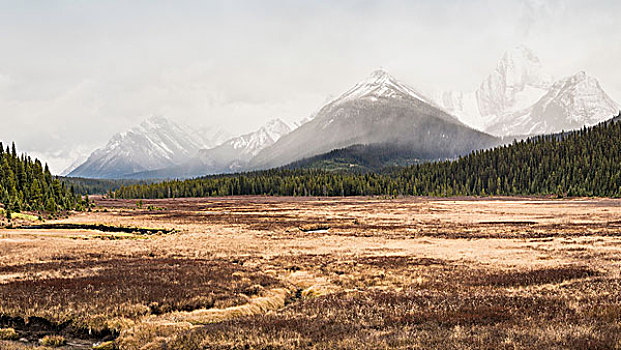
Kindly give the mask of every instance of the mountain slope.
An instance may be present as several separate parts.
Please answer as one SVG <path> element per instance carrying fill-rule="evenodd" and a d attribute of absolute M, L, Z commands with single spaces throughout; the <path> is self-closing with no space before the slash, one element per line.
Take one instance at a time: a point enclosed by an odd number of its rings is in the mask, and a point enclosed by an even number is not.
<path fill-rule="evenodd" d="M 414 152 L 430 155 L 434 158 L 445 158 L 467 153 L 474 149 L 485 148 L 498 144 L 499 140 L 491 136 L 469 128 L 441 109 L 417 91 L 401 83 L 383 71 L 376 71 L 367 79 L 357 84 L 351 89 L 322 108 L 313 119 L 258 153 L 250 164 L 250 169 L 262 169 L 282 166 L 301 159 L 358 144 L 378 144 L 387 143 L 408 147 Z"/>
<path fill-rule="evenodd" d="M 407 145 L 402 145 L 383 143 L 385 144 L 355 145 L 344 148 L 333 150 L 329 152 L 300 160 L 284 166 L 284 168 L 293 169 L 319 169 L 331 171 L 343 171 L 348 172 L 353 171 L 360 172 L 383 171 L 388 168 L 411 165 L 424 162 L 430 159 L 434 159 L 433 155 L 428 155 L 417 152 Z"/>
<path fill-rule="evenodd" d="M 84 163 L 73 170 L 67 175 L 73 177 L 98 178 L 120 178 L 128 174 L 171 166 L 187 160 L 200 149 L 204 147 L 205 141 L 191 128 L 179 125 L 163 117 L 152 117 L 128 131 L 114 135 L 106 146 L 93 152 Z"/>
<path fill-rule="evenodd" d="M 87 157 L 85 156 L 80 156 L 80 157 L 76 159 L 59 174 L 61 176 L 65 176 L 72 172 L 74 170 L 87 160 Z"/>
<path fill-rule="evenodd" d="M 508 114 L 501 117 L 488 127 L 486 131 L 495 135 L 518 134 L 542 134 L 553 133 L 565 130 L 571 130 L 593 125 L 608 119 L 619 112 L 619 105 L 615 102 L 605 93 L 596 79 L 589 76 L 583 71 L 574 75 L 557 81 L 546 94 L 525 112 L 520 115 Z"/>

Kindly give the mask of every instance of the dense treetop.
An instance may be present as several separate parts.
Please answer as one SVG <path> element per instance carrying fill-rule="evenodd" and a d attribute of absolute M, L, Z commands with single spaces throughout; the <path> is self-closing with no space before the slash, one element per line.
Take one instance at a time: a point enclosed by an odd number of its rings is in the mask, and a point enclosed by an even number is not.
<path fill-rule="evenodd" d="M 210 176 L 189 180 L 127 186 L 109 192 L 109 196 L 117 198 L 157 198 L 250 195 L 317 196 L 394 195 L 454 196 L 459 195 L 546 195 L 573 196 L 621 196 L 621 122 L 607 122 L 596 126 L 558 135 L 540 136 L 517 142 L 490 150 L 477 151 L 456 160 L 420 164 L 383 172 L 338 172 L 313 169 L 277 169 L 230 175 Z"/>

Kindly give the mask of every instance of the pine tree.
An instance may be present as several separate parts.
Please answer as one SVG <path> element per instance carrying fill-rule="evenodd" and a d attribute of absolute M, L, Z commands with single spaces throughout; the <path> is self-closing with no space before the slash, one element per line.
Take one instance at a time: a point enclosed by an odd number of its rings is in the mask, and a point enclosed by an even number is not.
<path fill-rule="evenodd" d="M 31 158 L 24 154 L 18 156 L 15 142 L 4 150 L 4 145 L 0 142 L 0 202 L 8 214 L 24 210 L 35 211 L 48 210 L 52 212 L 59 210 L 71 210 L 78 209 L 78 203 L 75 193 L 71 193 L 58 179 L 52 176 L 47 166 L 43 169 L 40 161 Z"/>

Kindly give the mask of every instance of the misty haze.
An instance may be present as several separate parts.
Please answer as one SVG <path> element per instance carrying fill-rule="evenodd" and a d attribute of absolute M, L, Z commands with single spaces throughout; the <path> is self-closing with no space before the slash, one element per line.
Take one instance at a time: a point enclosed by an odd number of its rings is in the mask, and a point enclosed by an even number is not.
<path fill-rule="evenodd" d="M 0 129 L 0 349 L 520 349 L 618 349 L 621 345 L 621 77 L 618 15 L 621 3 L 607 0 L 411 1 L 221 1 L 81 2 L 54 0 L 43 2 L 0 2 L 0 108 L 3 120 Z"/>

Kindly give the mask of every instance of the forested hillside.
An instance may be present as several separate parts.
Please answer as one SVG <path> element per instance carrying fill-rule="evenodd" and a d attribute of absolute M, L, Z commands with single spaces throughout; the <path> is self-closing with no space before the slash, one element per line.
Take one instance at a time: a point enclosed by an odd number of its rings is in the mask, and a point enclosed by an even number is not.
<path fill-rule="evenodd" d="M 35 211 L 51 213 L 63 210 L 83 209 L 87 202 L 73 192 L 72 188 L 68 188 L 51 174 L 47 166 L 43 166 L 39 160 L 34 160 L 24 154 L 18 155 L 14 143 L 5 149 L 0 141 L 0 199 L 6 216 L 10 216 L 10 212 L 29 211 Z"/>
<path fill-rule="evenodd" d="M 122 187 L 108 195 L 118 198 L 155 198 L 238 195 L 294 195 L 317 196 L 386 195 L 419 195 L 444 196 L 467 195 L 540 195 L 579 196 L 621 196 L 621 122 L 607 122 L 593 127 L 559 135 L 541 136 L 484 151 L 476 151 L 457 160 L 420 164 L 393 170 L 385 174 L 371 173 L 341 172 L 301 169 L 293 170 L 287 169 L 271 170 L 232 175 L 206 177 L 191 180 L 165 182 L 156 184 Z"/>
<path fill-rule="evenodd" d="M 284 167 L 288 169 L 320 169 L 334 171 L 383 172 L 390 168 L 409 165 L 438 160 L 437 155 L 421 153 L 411 149 L 410 147 L 396 144 L 382 143 L 384 144 L 360 145 L 355 145 L 340 149 L 336 149 L 326 153 L 294 162 Z"/>

